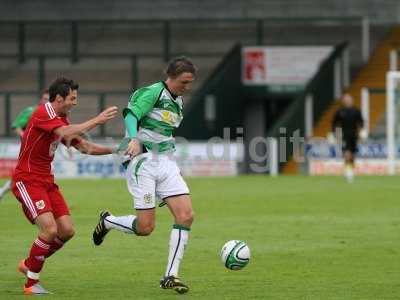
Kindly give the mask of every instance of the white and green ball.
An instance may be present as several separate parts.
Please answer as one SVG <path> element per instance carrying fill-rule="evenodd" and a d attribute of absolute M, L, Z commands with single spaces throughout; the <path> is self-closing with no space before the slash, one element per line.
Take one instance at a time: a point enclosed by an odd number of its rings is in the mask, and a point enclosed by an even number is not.
<path fill-rule="evenodd" d="M 232 270 L 239 270 L 245 267 L 249 263 L 250 255 L 250 250 L 248 246 L 245 242 L 238 240 L 230 240 L 224 244 L 221 250 L 220 255 L 221 260 L 225 267 Z"/>

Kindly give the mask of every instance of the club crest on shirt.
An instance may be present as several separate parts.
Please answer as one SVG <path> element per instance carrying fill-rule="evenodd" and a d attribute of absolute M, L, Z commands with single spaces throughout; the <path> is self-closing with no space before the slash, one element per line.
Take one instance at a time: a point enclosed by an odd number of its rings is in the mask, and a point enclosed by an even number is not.
<path fill-rule="evenodd" d="M 45 204 L 44 200 L 40 200 L 35 202 L 36 207 L 40 210 L 45 208 Z"/>
<path fill-rule="evenodd" d="M 35 204 L 38 209 L 43 209 L 46 205 L 43 200 L 38 200 L 40 201 L 36 201 Z"/>
<path fill-rule="evenodd" d="M 143 198 L 144 199 L 144 203 L 146 204 L 150 204 L 152 199 L 152 195 L 149 193 L 147 194 L 145 194 Z"/>

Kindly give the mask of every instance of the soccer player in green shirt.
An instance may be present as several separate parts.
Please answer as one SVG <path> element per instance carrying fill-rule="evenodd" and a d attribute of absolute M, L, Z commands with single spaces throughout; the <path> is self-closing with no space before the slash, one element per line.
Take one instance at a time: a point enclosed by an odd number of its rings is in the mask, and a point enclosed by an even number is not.
<path fill-rule="evenodd" d="M 16 118 L 13 122 L 11 126 L 11 127 L 18 136 L 22 138 L 24 131 L 33 112 L 36 108 L 36 106 L 29 106 L 24 109 L 18 114 Z M 0 188 L 0 201 L 4 196 L 10 189 L 11 184 L 11 180 L 7 180 L 5 184 Z M 46 89 L 41 92 L 41 97 L 38 104 L 39 105 L 48 101 L 49 99 L 49 94 L 48 89 Z"/>
<path fill-rule="evenodd" d="M 169 64 L 166 71 L 167 79 L 139 89 L 132 94 L 127 108 L 123 112 L 127 135 L 127 142 L 121 144 L 121 149 L 126 149 L 127 159 L 125 163 L 128 189 L 134 200 L 135 215 L 115 216 L 108 211 L 100 212 L 100 219 L 93 233 L 93 240 L 96 245 L 100 245 L 103 241 L 106 234 L 112 229 L 140 236 L 150 235 L 155 226 L 155 216 L 156 198 L 162 201 L 159 206 L 167 205 L 174 218 L 174 224 L 171 229 L 168 261 L 164 277 L 160 280 L 160 287 L 164 289 L 172 289 L 179 293 L 186 293 L 190 288 L 180 280 L 178 276 L 179 265 L 183 257 L 193 219 L 192 205 L 188 187 L 182 177 L 173 155 L 175 148 L 174 131 L 180 124 L 183 118 L 183 95 L 190 90 L 196 74 L 196 67 L 188 58 L 179 57 L 172 60 Z"/>

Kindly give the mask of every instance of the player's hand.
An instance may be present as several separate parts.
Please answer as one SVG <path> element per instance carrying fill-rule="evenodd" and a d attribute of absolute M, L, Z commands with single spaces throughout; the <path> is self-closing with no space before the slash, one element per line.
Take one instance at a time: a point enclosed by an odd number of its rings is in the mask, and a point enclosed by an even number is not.
<path fill-rule="evenodd" d="M 327 140 L 329 144 L 336 144 L 336 140 L 335 135 L 331 132 L 330 131 L 327 135 Z"/>
<path fill-rule="evenodd" d="M 23 137 L 24 131 L 23 129 L 19 128 L 15 128 L 15 132 L 21 139 Z"/>
<path fill-rule="evenodd" d="M 97 116 L 97 123 L 99 124 L 103 124 L 112 119 L 116 116 L 118 112 L 118 108 L 115 106 L 113 106 L 106 109 Z"/>
<path fill-rule="evenodd" d="M 362 142 L 363 142 L 367 141 L 368 137 L 368 135 L 367 130 L 363 128 L 363 130 L 362 128 L 359 132 L 359 136 Z"/>
<path fill-rule="evenodd" d="M 132 157 L 133 157 L 139 154 L 140 152 L 140 143 L 138 139 L 132 139 L 129 143 L 126 152 L 126 154 Z"/>

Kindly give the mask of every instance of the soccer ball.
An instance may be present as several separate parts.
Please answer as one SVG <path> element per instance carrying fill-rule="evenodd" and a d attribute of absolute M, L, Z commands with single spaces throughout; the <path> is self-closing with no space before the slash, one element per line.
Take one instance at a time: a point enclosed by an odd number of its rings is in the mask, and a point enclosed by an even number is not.
<path fill-rule="evenodd" d="M 239 270 L 245 267 L 249 263 L 250 255 L 250 250 L 248 246 L 245 242 L 238 240 L 230 240 L 224 244 L 221 250 L 220 255 L 221 260 L 225 267 L 232 270 Z"/>

